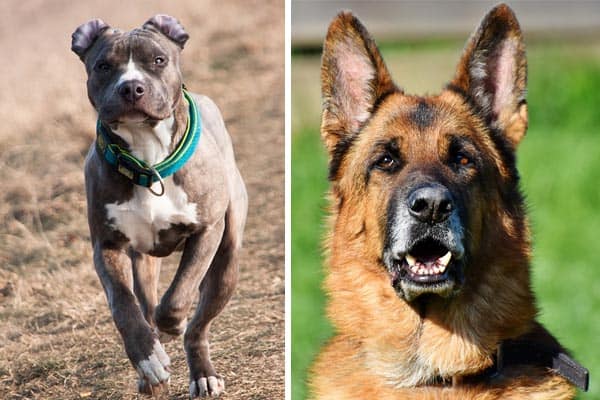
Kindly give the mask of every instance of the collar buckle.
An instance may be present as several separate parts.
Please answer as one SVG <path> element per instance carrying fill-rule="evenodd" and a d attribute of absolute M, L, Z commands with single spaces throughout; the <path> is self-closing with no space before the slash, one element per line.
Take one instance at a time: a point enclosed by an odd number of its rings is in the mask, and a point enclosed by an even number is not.
<path fill-rule="evenodd" d="M 149 187 L 153 184 L 153 179 L 154 174 L 151 169 L 140 165 L 131 159 L 126 153 L 118 152 L 116 155 L 116 167 L 117 171 L 135 183 L 141 186 Z"/>

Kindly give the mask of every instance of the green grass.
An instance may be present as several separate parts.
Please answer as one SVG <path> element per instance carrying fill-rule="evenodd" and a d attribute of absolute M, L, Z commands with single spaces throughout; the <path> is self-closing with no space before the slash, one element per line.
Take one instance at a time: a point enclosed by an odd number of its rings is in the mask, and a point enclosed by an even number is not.
<path fill-rule="evenodd" d="M 518 152 L 523 190 L 527 196 L 534 237 L 533 279 L 542 321 L 591 373 L 590 393 L 580 393 L 579 399 L 600 399 L 600 317 L 600 265 L 594 251 L 600 247 L 600 92 L 600 55 L 584 46 L 553 46 L 539 44 L 529 48 L 529 94 L 530 129 Z M 320 288 L 323 275 L 321 242 L 323 236 L 326 183 L 326 158 L 319 138 L 318 57 L 294 57 L 292 64 L 293 113 L 292 160 L 292 394 L 294 400 L 305 399 L 306 369 L 321 346 L 331 333 L 331 327 L 323 316 L 325 300 Z M 426 77 L 438 86 L 453 74 L 452 66 L 457 60 L 460 47 L 446 49 L 430 46 L 425 50 L 387 47 L 383 53 L 394 71 L 396 62 L 406 62 L 403 76 L 393 73 L 402 85 L 424 78 L 418 72 L 431 63 L 431 58 L 445 52 L 451 56 L 435 60 L 445 67 L 444 75 Z"/>
<path fill-rule="evenodd" d="M 294 193 L 292 201 L 292 267 L 292 292 L 299 294 L 292 297 L 292 346 L 292 375 L 297 383 L 293 387 L 293 399 L 304 399 L 304 388 L 302 384 L 305 374 L 305 370 L 313 358 L 318 347 L 331 333 L 331 328 L 322 314 L 325 301 L 320 289 L 323 274 L 321 269 L 322 257 L 321 239 L 324 231 L 324 220 L 322 216 L 326 203 L 324 194 L 327 188 L 326 168 L 319 168 L 325 164 L 325 155 L 320 143 L 314 136 L 318 137 L 318 131 L 308 131 L 294 137 L 292 144 L 292 193 Z M 310 164 L 309 168 L 302 167 Z"/>

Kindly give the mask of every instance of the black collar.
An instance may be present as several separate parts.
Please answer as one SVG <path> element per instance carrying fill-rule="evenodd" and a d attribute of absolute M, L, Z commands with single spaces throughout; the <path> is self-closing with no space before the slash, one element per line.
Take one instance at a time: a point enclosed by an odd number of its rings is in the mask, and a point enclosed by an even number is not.
<path fill-rule="evenodd" d="M 502 369 L 510 365 L 534 365 L 549 368 L 566 379 L 572 384 L 584 391 L 587 391 L 589 386 L 589 371 L 584 367 L 578 363 L 565 352 L 552 347 L 530 341 L 510 340 L 505 340 L 499 344 L 496 360 L 496 366 L 497 373 L 501 373 Z"/>
<path fill-rule="evenodd" d="M 453 377 L 452 379 L 445 379 L 440 377 L 435 380 L 436 384 L 452 386 L 463 384 L 487 382 L 502 374 L 503 369 L 515 365 L 531 365 L 548 368 L 566 379 L 572 384 L 584 391 L 587 391 L 589 386 L 589 371 L 574 360 L 565 352 L 557 349 L 553 347 L 529 341 L 521 340 L 505 340 L 499 344 L 494 360 L 494 364 L 485 370 L 477 374 Z"/>

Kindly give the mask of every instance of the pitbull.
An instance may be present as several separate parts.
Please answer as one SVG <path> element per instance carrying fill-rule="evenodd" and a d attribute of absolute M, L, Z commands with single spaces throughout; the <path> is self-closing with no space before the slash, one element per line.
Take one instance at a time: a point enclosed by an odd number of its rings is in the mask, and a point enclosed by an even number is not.
<path fill-rule="evenodd" d="M 141 393 L 156 394 L 166 390 L 170 375 L 170 360 L 161 343 L 166 338 L 182 335 L 189 368 L 191 398 L 218 395 L 224 390 L 224 381 L 211 364 L 208 335 L 211 322 L 222 310 L 234 291 L 238 273 L 238 260 L 247 211 L 247 193 L 235 160 L 230 137 L 218 108 L 208 97 L 184 92 L 179 65 L 180 53 L 189 37 L 176 18 L 157 14 L 137 29 L 125 32 L 110 27 L 100 19 L 94 19 L 78 27 L 72 36 L 72 49 L 84 63 L 88 76 L 87 85 L 88 97 L 98 114 L 97 139 L 90 149 L 85 162 L 85 183 L 94 265 L 105 292 L 112 315 L 128 356 L 139 376 L 138 389 Z M 160 258 L 181 250 L 182 256 L 175 276 L 159 303 L 157 295 Z M 168 176 L 162 176 L 156 165 L 175 158 Z M 191 320 L 187 322 L 188 310 L 199 295 L 198 304 Z M 190 132 L 191 120 L 195 128 Z M 195 143 L 188 140 L 193 135 Z"/>

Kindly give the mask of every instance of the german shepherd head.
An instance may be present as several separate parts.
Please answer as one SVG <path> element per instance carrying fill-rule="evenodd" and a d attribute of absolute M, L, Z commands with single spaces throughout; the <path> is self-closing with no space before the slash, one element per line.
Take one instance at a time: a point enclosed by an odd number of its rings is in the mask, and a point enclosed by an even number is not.
<path fill-rule="evenodd" d="M 326 288 L 330 296 L 328 312 L 339 334 L 320 359 L 330 366 L 344 363 L 341 349 L 334 350 L 338 338 L 355 343 L 353 364 L 364 358 L 364 367 L 395 387 L 407 387 L 479 372 L 493 364 L 493 354 L 500 341 L 536 330 L 534 297 L 530 288 L 530 241 L 523 197 L 520 192 L 514 152 L 527 130 L 526 79 L 526 58 L 520 27 L 511 9 L 501 4 L 489 12 L 468 41 L 454 77 L 437 96 L 410 96 L 393 83 L 379 50 L 365 28 L 351 13 L 341 12 L 330 25 L 324 44 L 321 75 L 323 102 L 321 133 L 329 154 L 329 178 L 331 182 L 331 234 L 328 241 L 329 257 Z"/>
<path fill-rule="evenodd" d="M 528 304 L 532 304 L 528 279 L 529 243 L 522 196 L 519 191 L 514 151 L 527 128 L 526 81 L 526 59 L 520 29 L 514 15 L 507 6 L 499 6 L 489 13 L 468 42 L 454 78 L 440 95 L 424 97 L 407 95 L 394 84 L 374 42 L 359 21 L 349 13 L 341 13 L 330 26 L 325 43 L 322 66 L 322 89 L 324 100 L 321 132 L 330 154 L 330 176 L 333 197 L 336 201 L 339 227 L 364 244 L 364 248 L 388 273 L 389 283 L 400 297 L 409 302 L 432 295 L 454 301 L 467 286 L 480 286 L 483 276 L 495 273 L 494 279 L 506 279 Z M 487 296 L 490 302 L 497 295 L 493 292 Z M 495 282 L 497 288 L 504 282 Z"/>

